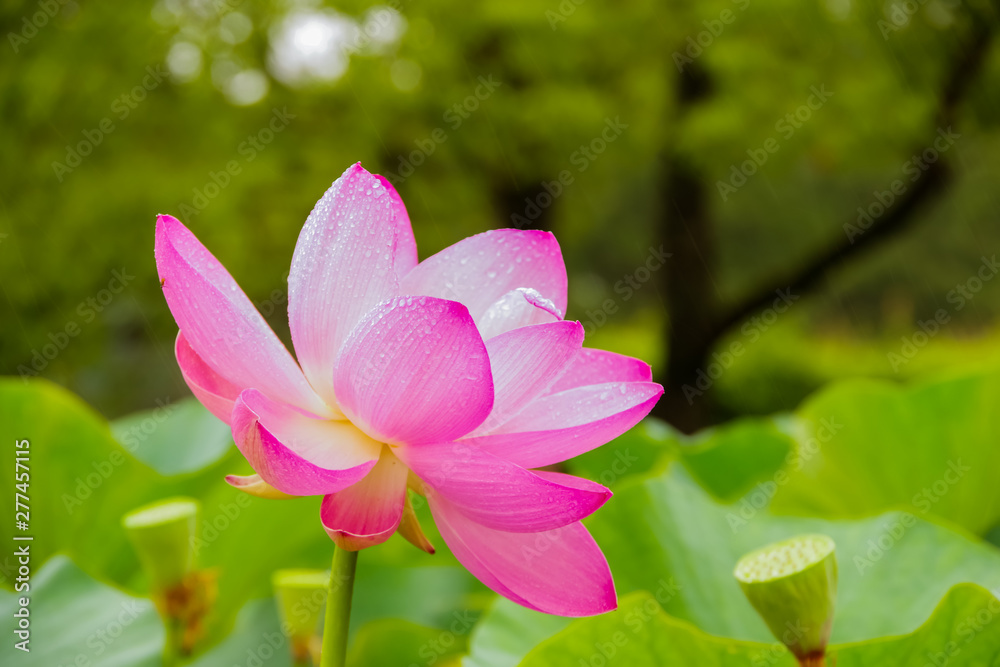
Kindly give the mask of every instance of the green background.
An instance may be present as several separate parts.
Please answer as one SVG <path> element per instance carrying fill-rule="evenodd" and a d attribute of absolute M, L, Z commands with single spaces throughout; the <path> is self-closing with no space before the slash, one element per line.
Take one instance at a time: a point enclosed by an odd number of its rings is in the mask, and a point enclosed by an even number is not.
<path fill-rule="evenodd" d="M 354 161 L 392 178 L 407 205 L 422 258 L 474 233 L 514 225 L 552 230 L 563 248 L 570 284 L 568 317 L 585 323 L 589 345 L 644 358 L 668 391 L 651 418 L 617 441 L 568 463 L 566 470 L 608 483 L 617 495 L 587 523 L 611 562 L 622 610 L 582 622 L 540 616 L 498 599 L 459 566 L 422 514 L 439 554 L 427 557 L 398 538 L 361 554 L 351 656 L 355 665 L 499 665 L 791 664 L 729 576 L 738 556 L 769 541 L 812 531 L 836 539 L 842 577 L 833 637 L 838 665 L 923 665 L 944 651 L 952 665 L 1000 664 L 1000 550 L 1000 420 L 1000 281 L 994 280 L 1000 237 L 1000 17 L 996 1 L 714 0 L 699 3 L 591 0 L 401 0 L 384 5 L 316 0 L 169 0 L 110 3 L 0 0 L 0 374 L 0 424 L 6 440 L 31 439 L 35 647 L 30 657 L 14 652 L 5 633 L 0 663 L 157 665 L 163 636 L 141 571 L 118 520 L 146 501 L 187 494 L 204 503 L 202 566 L 219 569 L 219 596 L 195 665 L 288 664 L 287 649 L 260 652 L 278 626 L 268 581 L 275 568 L 328 566 L 332 546 L 317 523 L 318 500 L 239 502 L 222 475 L 249 472 L 223 425 L 190 400 L 172 354 L 176 326 L 160 293 L 152 252 L 155 214 L 176 214 L 230 270 L 279 335 L 287 342 L 286 279 L 295 240 L 309 210 L 332 181 Z M 323 24 L 345 30 L 332 52 L 338 76 L 293 78 L 286 48 L 295 20 L 300 45 L 316 64 Z M 8 620 L 16 604 L 10 559 L 1 561 L 0 613 Z M 122 609 L 135 611 L 120 637 L 106 645 L 94 633 L 112 629 Z M 3 488 L 13 489 L 13 456 L 0 456 Z M 12 493 L 1 492 L 0 517 L 13 516 Z M 0 518 L 0 539 L 10 545 L 8 518 Z"/>

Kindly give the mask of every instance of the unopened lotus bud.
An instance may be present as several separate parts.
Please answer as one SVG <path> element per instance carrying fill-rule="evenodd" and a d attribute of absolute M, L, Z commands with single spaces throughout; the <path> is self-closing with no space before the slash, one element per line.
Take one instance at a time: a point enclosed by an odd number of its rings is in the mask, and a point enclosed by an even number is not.
<path fill-rule="evenodd" d="M 134 510 L 123 517 L 123 525 L 136 551 L 144 570 L 149 577 L 154 590 L 165 591 L 175 588 L 195 569 L 195 556 L 192 544 L 195 534 L 200 506 L 196 500 L 188 498 L 174 498 L 157 502 Z"/>
<path fill-rule="evenodd" d="M 805 535 L 769 545 L 744 556 L 737 564 L 734 574 L 748 599 L 778 640 L 785 644 L 802 665 L 822 665 L 832 626 L 837 586 L 837 569 L 834 541 L 825 535 Z"/>

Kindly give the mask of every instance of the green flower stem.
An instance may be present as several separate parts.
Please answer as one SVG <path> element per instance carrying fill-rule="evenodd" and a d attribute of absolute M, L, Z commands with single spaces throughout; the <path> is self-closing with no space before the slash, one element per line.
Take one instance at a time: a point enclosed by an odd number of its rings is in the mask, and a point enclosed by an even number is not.
<path fill-rule="evenodd" d="M 164 650 L 162 656 L 162 661 L 163 667 L 174 667 L 180 664 L 180 651 L 179 647 L 181 642 L 180 637 L 181 633 L 178 622 L 174 619 L 168 618 L 163 618 L 165 634 Z"/>
<path fill-rule="evenodd" d="M 358 552 L 337 548 L 334 555 L 330 580 L 323 631 L 320 667 L 345 667 L 347 650 L 349 625 L 354 582 Z"/>

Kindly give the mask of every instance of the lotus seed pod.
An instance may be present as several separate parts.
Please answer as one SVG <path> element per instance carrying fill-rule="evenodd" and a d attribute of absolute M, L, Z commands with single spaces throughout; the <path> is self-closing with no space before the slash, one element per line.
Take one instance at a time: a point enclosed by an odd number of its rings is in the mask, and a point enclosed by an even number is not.
<path fill-rule="evenodd" d="M 141 507 L 125 515 L 122 523 L 136 551 L 144 570 L 150 578 L 153 590 L 166 591 L 177 586 L 195 568 L 195 554 L 192 546 L 195 535 L 200 505 L 196 500 L 188 498 L 172 498 Z"/>
<path fill-rule="evenodd" d="M 319 622 L 325 608 L 330 577 L 329 572 L 317 570 L 292 569 L 276 571 L 271 578 L 282 623 L 288 628 L 289 635 L 293 637 L 310 637 L 318 632 Z"/>
<path fill-rule="evenodd" d="M 314 653 L 318 654 L 315 644 L 320 638 L 319 624 L 326 604 L 330 574 L 319 570 L 290 569 L 277 571 L 273 574 L 272 581 L 283 630 L 287 633 L 290 639 L 290 647 L 293 663 L 297 665 L 319 664 L 318 658 L 310 662 L 310 656 Z"/>
<path fill-rule="evenodd" d="M 764 620 L 776 638 L 787 646 L 802 664 L 821 664 L 831 632 L 837 587 L 837 569 L 834 541 L 825 535 L 804 535 L 769 545 L 746 555 L 737 564 L 734 574 L 749 601 Z"/>

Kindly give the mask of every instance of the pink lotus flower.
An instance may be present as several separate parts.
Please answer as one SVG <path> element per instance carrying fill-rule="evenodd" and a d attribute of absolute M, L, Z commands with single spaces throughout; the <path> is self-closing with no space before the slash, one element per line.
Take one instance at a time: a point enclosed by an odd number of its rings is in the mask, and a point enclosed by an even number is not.
<path fill-rule="evenodd" d="M 419 263 L 407 211 L 392 185 L 356 164 L 331 186 L 310 214 L 299 236 L 289 273 L 289 324 L 298 364 L 227 271 L 181 222 L 165 214 L 157 220 L 155 254 L 164 296 L 179 327 L 175 353 L 186 383 L 207 409 L 231 426 L 235 442 L 257 475 L 227 478 L 236 487 L 264 497 L 322 495 L 321 524 L 341 549 L 357 550 L 383 542 L 397 531 L 420 548 L 433 552 L 408 502 L 407 486 L 424 495 L 444 539 L 463 566 L 496 592 L 531 609 L 568 616 L 595 615 L 617 607 L 613 581 L 604 556 L 580 520 L 598 509 L 612 493 L 597 483 L 563 474 L 536 470 L 593 449 L 628 430 L 647 414 L 663 391 L 643 361 L 584 347 L 581 323 L 561 320 L 567 301 L 567 277 L 559 247 L 552 233 L 496 229 L 466 239 Z"/>

